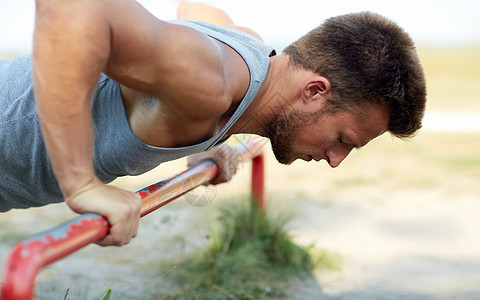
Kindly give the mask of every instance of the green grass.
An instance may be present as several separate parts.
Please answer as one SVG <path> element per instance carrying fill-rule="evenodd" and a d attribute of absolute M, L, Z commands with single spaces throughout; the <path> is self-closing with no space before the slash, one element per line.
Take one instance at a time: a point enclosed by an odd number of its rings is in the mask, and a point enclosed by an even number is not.
<path fill-rule="evenodd" d="M 274 216 L 262 212 L 256 208 L 251 209 L 244 205 L 235 205 L 221 208 L 216 231 L 212 235 L 211 243 L 204 252 L 192 255 L 173 264 L 178 266 L 169 279 L 174 279 L 180 289 L 160 298 L 163 299 L 264 299 L 270 297 L 281 297 L 285 295 L 288 284 L 288 280 L 294 277 L 310 277 L 313 269 L 317 267 L 328 268 L 340 268 L 340 257 L 325 251 L 317 250 L 312 247 L 299 246 L 293 242 L 285 227 L 289 218 L 286 214 Z"/>
<path fill-rule="evenodd" d="M 76 299 L 81 299 L 88 300 L 86 299 L 103 300 L 110 300 L 113 290 L 114 286 L 113 284 L 96 296 L 93 297 L 89 295 L 90 293 L 88 286 L 83 290 L 82 295 L 71 294 L 72 290 L 71 288 L 67 288 L 64 293 L 63 300 Z M 47 298 L 43 296 L 36 294 L 34 298 L 39 300 L 46 299 L 50 299 L 50 297 Z"/>

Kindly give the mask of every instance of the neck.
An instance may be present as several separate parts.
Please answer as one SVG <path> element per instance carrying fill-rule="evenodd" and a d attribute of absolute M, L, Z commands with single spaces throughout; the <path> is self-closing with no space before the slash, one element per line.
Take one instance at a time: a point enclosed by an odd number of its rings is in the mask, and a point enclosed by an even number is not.
<path fill-rule="evenodd" d="M 229 131 L 228 134 L 254 134 L 266 137 L 265 127 L 273 116 L 284 111 L 286 106 L 289 106 L 292 100 L 292 91 L 296 90 L 292 88 L 294 83 L 290 74 L 294 72 L 288 64 L 289 60 L 288 56 L 282 54 L 271 58 L 268 72 L 266 78 L 261 87 L 257 95 L 244 113 Z"/>

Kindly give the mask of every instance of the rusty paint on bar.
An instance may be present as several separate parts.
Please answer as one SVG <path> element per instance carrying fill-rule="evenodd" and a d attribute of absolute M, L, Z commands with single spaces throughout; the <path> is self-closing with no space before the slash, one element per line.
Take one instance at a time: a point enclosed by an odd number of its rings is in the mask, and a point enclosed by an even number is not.
<path fill-rule="evenodd" d="M 109 225 L 105 218 L 97 214 L 85 214 L 64 223 L 52 229 L 36 235 L 21 242 L 14 247 L 4 268 L 4 276 L 2 286 L 2 299 L 16 299 L 20 300 L 33 298 L 33 288 L 36 275 L 41 268 L 55 261 L 60 257 L 64 257 L 74 251 L 81 244 L 86 245 L 92 242 L 97 241 L 108 233 Z"/>

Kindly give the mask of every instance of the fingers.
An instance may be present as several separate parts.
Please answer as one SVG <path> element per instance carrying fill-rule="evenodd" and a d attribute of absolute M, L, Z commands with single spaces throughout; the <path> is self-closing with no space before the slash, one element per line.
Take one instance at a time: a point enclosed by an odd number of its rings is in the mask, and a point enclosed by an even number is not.
<path fill-rule="evenodd" d="M 198 163 L 203 160 L 209 159 L 213 160 L 217 164 L 219 171 L 217 177 L 213 179 L 210 183 L 206 184 L 217 184 L 225 182 L 230 181 L 236 173 L 240 162 L 244 159 L 242 156 L 242 152 L 236 148 L 228 145 L 221 145 L 207 152 L 192 155 L 187 158 L 187 164 L 189 167 L 194 165 Z"/>
<path fill-rule="evenodd" d="M 241 161 L 241 156 L 239 151 L 234 148 L 227 145 L 223 145 L 218 147 L 212 158 L 216 163 L 219 169 L 219 172 L 216 178 L 215 178 L 209 183 L 213 184 L 217 184 L 225 182 L 230 181 L 236 173 L 238 169 L 239 164 Z"/>
<path fill-rule="evenodd" d="M 140 196 L 136 194 L 132 193 L 130 200 L 127 202 L 113 214 L 106 216 L 111 226 L 109 233 L 106 237 L 97 243 L 98 245 L 105 246 L 122 246 L 130 243 L 131 239 L 137 236 L 138 232 L 140 216 L 141 202 Z"/>
<path fill-rule="evenodd" d="M 127 191 L 111 186 L 105 185 L 97 180 L 87 187 L 83 187 L 80 193 L 74 193 L 74 196 L 65 200 L 71 209 L 79 213 L 94 212 L 102 215 L 106 217 L 110 225 L 110 230 L 108 235 L 102 240 L 98 242 L 99 245 L 106 246 L 121 246 L 127 244 L 138 234 L 138 230 L 141 206 L 141 199 L 138 194 Z"/>

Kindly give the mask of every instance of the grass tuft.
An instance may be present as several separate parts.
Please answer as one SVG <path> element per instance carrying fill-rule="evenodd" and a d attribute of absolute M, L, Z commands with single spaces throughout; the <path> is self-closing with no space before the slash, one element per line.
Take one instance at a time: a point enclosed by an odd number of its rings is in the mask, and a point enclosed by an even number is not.
<path fill-rule="evenodd" d="M 313 265 L 310 255 L 306 248 L 299 246 L 292 242 L 291 237 L 285 229 L 285 225 L 290 217 L 286 215 L 281 215 L 274 217 L 262 211 L 254 205 L 250 209 L 246 206 L 237 205 L 233 207 L 222 208 L 220 216 L 221 229 L 218 233 L 214 235 L 214 240 L 209 250 L 211 257 L 219 256 L 219 254 L 230 256 L 247 252 L 247 254 L 257 258 L 267 265 L 264 267 L 283 268 L 288 268 L 296 271 L 305 272 L 312 271 Z"/>
<path fill-rule="evenodd" d="M 285 296 L 286 283 L 291 277 L 310 276 L 313 269 L 317 266 L 332 268 L 339 267 L 337 258 L 324 251 L 314 253 L 314 246 L 306 247 L 297 245 L 293 242 L 285 227 L 289 218 L 286 214 L 275 216 L 260 211 L 256 206 L 236 205 L 221 208 L 217 230 L 213 233 L 210 244 L 203 253 L 195 254 L 179 262 L 175 272 L 172 272 L 172 277 L 183 289 L 161 298 L 166 299 L 263 299 L 269 297 L 280 297 Z"/>

